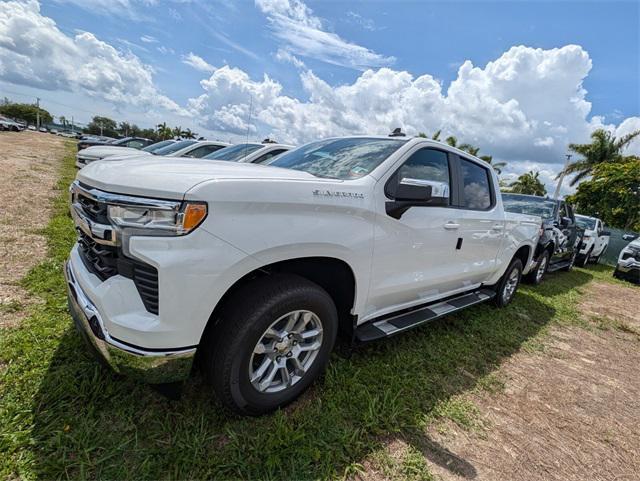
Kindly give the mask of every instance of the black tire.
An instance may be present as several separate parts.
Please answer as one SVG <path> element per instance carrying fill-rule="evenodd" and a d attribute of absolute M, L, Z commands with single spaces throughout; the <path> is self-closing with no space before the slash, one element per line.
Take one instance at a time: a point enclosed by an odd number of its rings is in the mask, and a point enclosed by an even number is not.
<path fill-rule="evenodd" d="M 497 307 L 505 307 L 513 300 L 522 276 L 523 266 L 520 259 L 513 259 L 506 271 L 496 286 L 496 295 L 493 301 Z M 515 285 L 512 292 L 509 295 L 506 291 L 508 286 L 513 279 L 514 271 L 516 271 Z"/>
<path fill-rule="evenodd" d="M 539 285 L 542 281 L 547 271 L 548 266 L 550 257 L 550 254 L 548 250 L 545 250 L 541 255 L 536 266 L 534 270 L 523 277 L 524 281 L 530 284 Z M 540 269 L 543 264 L 544 261 L 544 267 L 540 273 Z"/>
<path fill-rule="evenodd" d="M 581 257 L 579 261 L 579 266 L 583 268 L 586 267 L 589 262 L 593 248 L 590 248 L 583 258 Z"/>
<path fill-rule="evenodd" d="M 222 311 L 219 322 L 205 337 L 202 369 L 222 403 L 231 410 L 239 414 L 256 416 L 270 412 L 295 400 L 324 372 L 335 343 L 338 327 L 338 316 L 334 302 L 327 292 L 315 283 L 299 276 L 284 274 L 274 274 L 253 281 L 237 291 L 226 303 Z M 322 341 L 315 357 L 303 375 L 290 386 L 278 392 L 262 392 L 252 385 L 249 376 L 250 364 L 255 347 L 275 321 L 289 313 L 298 310 L 309 311 L 317 316 L 322 326 Z"/>
<path fill-rule="evenodd" d="M 575 263 L 577 256 L 577 250 L 574 250 L 574 252 L 571 258 L 570 262 L 567 266 L 563 267 L 562 268 L 563 271 L 568 272 L 572 270 L 575 264 Z"/>

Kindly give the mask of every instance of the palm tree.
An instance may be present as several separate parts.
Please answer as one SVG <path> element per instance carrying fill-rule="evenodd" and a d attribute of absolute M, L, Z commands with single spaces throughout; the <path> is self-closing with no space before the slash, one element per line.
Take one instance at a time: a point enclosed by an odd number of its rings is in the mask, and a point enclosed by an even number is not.
<path fill-rule="evenodd" d="M 570 144 L 569 149 L 582 157 L 582 158 L 570 164 L 558 174 L 557 179 L 562 175 L 576 174 L 569 184 L 573 186 L 585 177 L 590 175 L 595 167 L 601 163 L 610 162 L 618 162 L 622 157 L 622 152 L 634 139 L 640 135 L 640 130 L 628 134 L 620 138 L 616 138 L 611 132 L 603 129 L 598 129 L 591 133 L 591 142 L 587 144 Z"/>
<path fill-rule="evenodd" d="M 539 179 L 539 171 L 530 171 L 519 176 L 518 179 L 509 185 L 510 192 L 515 193 L 540 196 L 546 195 L 546 189 L 543 183 Z"/>
<path fill-rule="evenodd" d="M 441 134 L 441 130 L 439 130 L 435 132 L 431 137 L 432 140 L 439 140 L 440 134 Z M 417 137 L 425 138 L 429 138 L 427 134 L 423 132 L 419 132 L 417 135 Z"/>
<path fill-rule="evenodd" d="M 480 155 L 479 158 L 491 165 L 498 175 L 502 174 L 502 169 L 508 164 L 505 162 L 495 162 L 494 164 L 492 156 L 488 155 Z"/>
<path fill-rule="evenodd" d="M 186 139 L 194 139 L 197 137 L 197 133 L 194 133 L 189 127 L 182 132 L 182 136 Z"/>
<path fill-rule="evenodd" d="M 166 140 L 167 138 L 171 138 L 175 135 L 173 135 L 173 130 L 169 127 L 167 126 L 166 122 L 162 122 L 164 123 L 156 125 L 158 132 L 158 136 L 162 138 L 162 140 Z"/>
<path fill-rule="evenodd" d="M 450 136 L 445 139 L 447 144 L 451 146 L 459 149 L 478 157 L 491 165 L 499 176 L 502 172 L 502 168 L 506 167 L 506 162 L 499 162 L 493 163 L 492 156 L 488 155 L 479 155 L 479 147 L 472 146 L 471 144 L 465 143 L 458 145 L 457 142 L 457 138 L 454 136 Z M 436 132 L 439 136 L 440 131 Z"/>

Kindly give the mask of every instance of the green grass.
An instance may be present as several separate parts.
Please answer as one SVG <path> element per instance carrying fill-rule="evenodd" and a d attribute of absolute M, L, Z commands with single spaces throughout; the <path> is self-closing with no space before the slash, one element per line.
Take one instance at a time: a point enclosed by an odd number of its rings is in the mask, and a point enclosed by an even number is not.
<path fill-rule="evenodd" d="M 410 441 L 410 450 L 390 475 L 399 479 L 432 479 L 424 459 L 434 453 L 434 443 L 426 437 L 425 428 L 445 417 L 469 430 L 478 427 L 477 408 L 461 396 L 476 389 L 498 390 L 502 381 L 494 374 L 501 361 L 521 349 L 540 349 L 545 331 L 554 323 L 574 323 L 581 287 L 593 278 L 594 272 L 580 269 L 568 274 L 551 275 L 539 288 L 522 287 L 510 308 L 498 310 L 488 305 L 477 306 L 404 335 L 358 349 L 348 358 L 334 355 L 326 376 L 296 403 L 285 410 L 260 418 L 237 418 L 224 411 L 197 375 L 188 382 L 180 401 L 169 401 L 150 387 L 116 375 L 100 366 L 90 357 L 75 332 L 68 314 L 61 266 L 74 241 L 74 231 L 67 210 L 67 187 L 74 174 L 73 153 L 70 148 L 60 169 L 59 193 L 51 220 L 45 232 L 49 245 L 48 258 L 27 275 L 22 285 L 45 301 L 30 308 L 28 318 L 17 328 L 0 332 L 0 479 L 28 479 L 88 478 L 113 479 L 183 479 L 220 478 L 285 479 L 339 478 L 360 472 L 364 460 L 383 452 L 383 440 L 397 436 Z M 435 452 L 434 459 L 448 454 Z"/>

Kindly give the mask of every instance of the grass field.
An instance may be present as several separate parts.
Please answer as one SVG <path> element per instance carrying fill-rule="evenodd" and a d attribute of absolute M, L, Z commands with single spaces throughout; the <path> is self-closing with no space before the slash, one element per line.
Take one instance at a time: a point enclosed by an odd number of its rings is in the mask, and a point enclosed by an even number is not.
<path fill-rule="evenodd" d="M 257 419 L 237 418 L 222 410 L 206 385 L 196 376 L 187 383 L 182 399 L 171 402 L 148 387 L 107 371 L 90 358 L 75 332 L 68 314 L 61 266 L 75 239 L 67 205 L 67 186 L 75 173 L 71 145 L 63 163 L 54 213 L 45 233 L 49 246 L 49 257 L 26 276 L 23 286 L 44 301 L 29 307 L 29 315 L 19 327 L 0 331 L 0 479 L 54 479 L 58 478 L 143 479 L 249 478 L 274 479 L 337 478 L 358 475 L 364 459 L 380 455 L 384 438 L 400 435 L 412 448 L 400 462 L 380 460 L 389 467 L 388 476 L 400 479 L 433 479 L 423 456 L 417 455 L 425 444 L 425 429 L 445 418 L 468 430 L 480 429 L 476 409 L 463 395 L 476 390 L 498 390 L 501 383 L 492 375 L 503 360 L 518 351 L 543 349 L 545 332 L 554 324 L 584 324 L 577 311 L 582 287 L 594 277 L 608 280 L 611 271 L 607 268 L 579 269 L 567 274 L 553 275 L 538 288 L 523 286 L 512 305 L 502 311 L 483 304 L 401 336 L 356 350 L 350 357 L 334 356 L 325 377 L 295 404 L 285 410 Z"/>

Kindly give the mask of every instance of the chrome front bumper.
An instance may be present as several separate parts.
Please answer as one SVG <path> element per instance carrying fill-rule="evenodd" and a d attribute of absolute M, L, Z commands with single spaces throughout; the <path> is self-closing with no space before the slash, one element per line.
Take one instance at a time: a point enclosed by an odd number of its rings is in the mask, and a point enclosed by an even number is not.
<path fill-rule="evenodd" d="M 127 344 L 110 336 L 105 328 L 99 312 L 83 291 L 74 276 L 70 263 L 66 262 L 64 266 L 64 272 L 67 288 L 69 309 L 78 330 L 92 352 L 100 362 L 111 367 L 116 372 L 150 383 L 165 383 L 181 381 L 188 377 L 192 367 L 196 349 L 192 348 L 177 350 L 147 350 Z"/>

